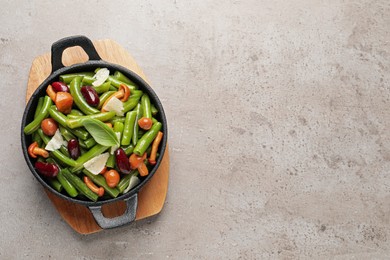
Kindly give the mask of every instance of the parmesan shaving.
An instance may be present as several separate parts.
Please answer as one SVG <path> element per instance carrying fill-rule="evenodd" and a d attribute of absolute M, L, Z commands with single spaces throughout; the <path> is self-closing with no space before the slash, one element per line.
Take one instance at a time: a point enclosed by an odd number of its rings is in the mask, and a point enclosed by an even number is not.
<path fill-rule="evenodd" d="M 101 85 L 108 79 L 109 75 L 109 70 L 107 68 L 103 68 L 99 70 L 98 71 L 94 76 L 94 77 L 96 80 L 91 84 L 96 87 Z"/>
<path fill-rule="evenodd" d="M 140 183 L 140 181 L 138 177 L 133 175 L 133 177 L 132 175 L 129 182 L 129 186 L 123 191 L 123 193 L 127 193 L 129 191 L 133 188 Z"/>
<path fill-rule="evenodd" d="M 123 104 L 118 98 L 114 97 L 112 97 L 104 107 L 105 110 L 108 111 L 112 111 L 116 112 L 116 115 L 119 116 L 124 116 L 124 112 L 123 111 L 124 109 Z"/>
<path fill-rule="evenodd" d="M 57 129 L 54 135 L 50 141 L 48 143 L 45 148 L 45 150 L 50 151 L 54 151 L 60 149 L 60 148 L 62 145 L 67 146 L 67 142 L 63 139 L 61 134 L 59 130 L 60 129 Z"/>
<path fill-rule="evenodd" d="M 83 164 L 84 168 L 91 172 L 92 174 L 97 175 L 103 170 L 109 157 L 109 153 L 107 152 L 102 154 L 101 154 L 91 159 Z"/>

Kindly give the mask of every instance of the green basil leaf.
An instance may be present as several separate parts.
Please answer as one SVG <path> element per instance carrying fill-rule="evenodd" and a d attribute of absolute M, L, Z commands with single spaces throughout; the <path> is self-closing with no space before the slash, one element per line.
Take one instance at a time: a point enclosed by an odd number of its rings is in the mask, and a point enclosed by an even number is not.
<path fill-rule="evenodd" d="M 114 145 L 120 146 L 120 144 L 116 135 L 113 130 L 104 123 L 100 121 L 95 119 L 91 119 L 87 118 L 82 121 L 82 124 L 92 136 L 98 144 L 105 146 L 116 146 Z"/>

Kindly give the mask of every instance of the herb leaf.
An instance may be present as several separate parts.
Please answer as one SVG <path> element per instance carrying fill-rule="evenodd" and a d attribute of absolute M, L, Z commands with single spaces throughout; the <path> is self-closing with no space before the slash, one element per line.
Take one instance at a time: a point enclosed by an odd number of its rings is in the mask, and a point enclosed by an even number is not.
<path fill-rule="evenodd" d="M 112 129 L 102 122 L 98 120 L 94 119 L 87 119 L 89 118 L 82 120 L 82 124 L 92 136 L 98 144 L 105 146 L 112 146 L 116 145 L 119 146 L 120 144 L 116 135 Z"/>

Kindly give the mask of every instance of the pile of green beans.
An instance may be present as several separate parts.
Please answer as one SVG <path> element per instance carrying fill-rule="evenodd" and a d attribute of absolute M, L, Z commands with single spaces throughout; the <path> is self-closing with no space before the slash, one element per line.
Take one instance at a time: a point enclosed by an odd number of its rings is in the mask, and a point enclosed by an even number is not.
<path fill-rule="evenodd" d="M 57 123 L 58 129 L 64 141 L 77 140 L 80 150 L 79 158 L 71 157 L 70 151 L 65 144 L 58 149 L 49 152 L 49 156 L 45 158 L 39 156 L 31 160 L 57 165 L 59 172 L 54 178 L 43 177 L 55 190 L 73 198 L 95 201 L 108 199 L 117 197 L 125 191 L 130 182 L 130 178 L 139 174 L 135 168 L 128 174 L 122 173 L 116 164 L 115 149 L 122 149 L 128 158 L 133 154 L 141 156 L 149 152 L 158 133 L 162 128 L 162 124 L 155 118 L 159 112 L 151 102 L 149 96 L 145 93 L 133 82 L 122 73 L 118 71 L 111 72 L 106 81 L 99 86 L 93 86 L 98 69 L 92 71 L 60 75 L 58 81 L 66 84 L 73 99 L 73 105 L 71 111 L 60 112 L 51 96 L 46 95 L 39 98 L 34 115 L 34 119 L 25 126 L 24 131 L 25 135 L 31 135 L 32 142 L 37 142 L 39 148 L 44 149 L 51 139 L 41 127 L 42 121 L 49 117 Z M 100 145 L 82 124 L 87 119 L 95 119 L 112 126 L 113 131 L 118 136 L 119 146 L 112 147 Z M 109 186 L 103 174 L 95 175 L 83 167 L 86 162 L 100 155 L 105 152 L 111 152 L 105 168 L 116 170 L 120 176 L 118 184 L 114 187 Z M 128 99 L 123 101 L 123 116 L 117 116 L 115 111 L 101 111 L 103 105 L 109 97 L 117 92 L 121 85 L 125 86 L 131 91 Z M 99 105 L 91 106 L 84 97 L 81 88 L 85 86 L 92 86 L 99 96 Z M 83 180 L 87 176 L 94 184 L 104 189 L 104 195 L 100 198 Z M 138 122 L 142 117 L 152 120 L 153 124 L 149 130 L 140 129 Z M 150 171 L 153 166 L 148 163 L 148 158 L 144 162 Z"/>

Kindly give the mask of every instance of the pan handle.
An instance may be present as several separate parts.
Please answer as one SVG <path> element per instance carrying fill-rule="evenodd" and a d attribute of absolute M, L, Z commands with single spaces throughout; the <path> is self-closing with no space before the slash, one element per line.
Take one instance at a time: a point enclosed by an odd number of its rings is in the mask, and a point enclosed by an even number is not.
<path fill-rule="evenodd" d="M 126 204 L 127 208 L 124 214 L 120 216 L 113 218 L 108 218 L 104 217 L 101 211 L 101 206 L 88 206 L 88 207 L 92 214 L 95 220 L 100 227 L 104 229 L 108 229 L 117 227 L 128 224 L 134 221 L 136 216 L 137 207 L 138 201 L 138 195 L 137 193 L 132 196 L 123 200 L 127 203 Z"/>
<path fill-rule="evenodd" d="M 64 50 L 70 47 L 76 46 L 80 46 L 87 54 L 90 60 L 101 60 L 101 58 L 97 52 L 91 40 L 85 36 L 80 35 L 78 36 L 72 36 L 64 38 L 59 40 L 54 43 L 51 48 L 51 55 L 52 73 L 57 70 L 65 67 L 62 62 L 62 55 Z"/>

